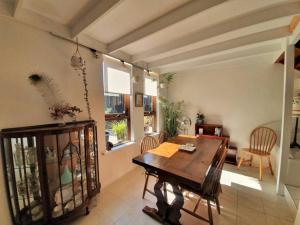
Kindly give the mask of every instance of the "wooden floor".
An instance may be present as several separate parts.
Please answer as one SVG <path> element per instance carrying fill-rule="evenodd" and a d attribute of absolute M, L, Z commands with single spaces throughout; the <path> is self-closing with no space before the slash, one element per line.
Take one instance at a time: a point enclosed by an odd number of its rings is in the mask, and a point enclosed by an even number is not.
<path fill-rule="evenodd" d="M 241 170 L 237 171 L 235 166 L 225 164 L 221 180 L 223 192 L 220 196 L 221 211 L 221 215 L 218 215 L 214 207 L 213 212 L 215 225 L 293 225 L 294 216 L 287 203 L 284 198 L 275 194 L 275 179 L 269 175 L 267 170 L 262 182 L 257 179 L 257 168 L 241 167 Z M 144 175 L 142 170 L 139 168 L 131 172 L 112 184 L 103 189 L 92 205 L 91 212 L 88 216 L 82 216 L 72 223 L 72 225 L 154 225 L 159 224 L 153 220 L 142 212 L 142 208 L 146 205 L 155 206 L 155 201 L 154 197 L 147 193 L 145 201 L 141 199 L 144 180 Z M 183 212 L 181 221 L 183 225 L 207 225 L 208 223 L 199 220 Z M 194 205 L 195 198 L 187 193 L 185 203 L 185 207 L 190 208 Z M 206 207 L 203 205 L 198 208 L 198 213 L 207 216 Z M 154 184 L 155 180 L 151 179 L 150 185 Z M 169 201 L 172 201 L 172 195 L 169 195 Z"/>

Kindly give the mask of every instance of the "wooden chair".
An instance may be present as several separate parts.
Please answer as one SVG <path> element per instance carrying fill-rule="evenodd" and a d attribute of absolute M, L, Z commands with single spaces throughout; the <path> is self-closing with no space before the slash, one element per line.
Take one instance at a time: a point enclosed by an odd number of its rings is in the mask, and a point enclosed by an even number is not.
<path fill-rule="evenodd" d="M 141 153 L 142 155 L 145 152 L 158 147 L 159 145 L 159 143 L 157 139 L 151 136 L 145 136 L 142 140 L 140 145 Z M 150 172 L 146 170 L 145 171 L 145 176 L 146 178 L 143 191 L 143 199 L 144 199 L 146 191 L 152 194 L 153 195 L 155 195 L 155 193 L 147 188 L 148 186 L 149 176 L 152 176 L 157 178 L 157 175 Z"/>
<path fill-rule="evenodd" d="M 158 138 L 159 144 L 160 144 L 166 141 L 167 137 L 167 133 L 164 131 L 160 131 Z"/>
<path fill-rule="evenodd" d="M 268 160 L 270 171 L 273 176 L 273 171 L 270 157 L 272 149 L 276 143 L 277 137 L 275 131 L 270 128 L 266 127 L 257 127 L 251 132 L 250 139 L 250 147 L 241 149 L 241 156 L 240 160 L 238 164 L 238 169 L 240 168 L 241 164 L 245 161 L 244 158 L 245 155 L 250 155 L 251 157 L 250 162 L 250 166 L 252 166 L 253 156 L 257 156 L 260 158 L 260 162 L 259 179 L 262 180 L 263 160 L 265 158 L 269 159 Z"/>
<path fill-rule="evenodd" d="M 227 151 L 226 145 L 227 147 L 228 138 L 222 137 L 215 137 L 215 139 L 222 139 L 222 144 L 219 149 L 214 158 L 210 168 L 203 183 L 200 193 L 196 193 L 197 195 L 201 195 L 197 202 L 192 213 L 190 210 L 184 209 L 183 210 L 197 218 L 207 221 L 210 225 L 213 225 L 213 219 L 211 206 L 211 202 L 214 202 L 216 204 L 218 213 L 221 214 L 219 200 L 219 195 L 222 191 L 220 181 L 221 176 L 223 167 L 227 153 L 228 149 Z M 201 199 L 205 199 L 207 201 L 208 213 L 208 220 L 197 214 L 196 213 L 197 210 L 201 201 Z"/>
<path fill-rule="evenodd" d="M 227 152 L 228 151 L 226 147 L 227 143 L 227 138 L 225 138 L 219 150 L 215 156 L 215 157 L 209 170 L 203 183 L 200 193 L 196 193 L 200 195 L 200 196 L 194 208 L 193 212 L 190 211 L 186 209 L 182 209 L 197 218 L 207 221 L 210 225 L 213 225 L 213 219 L 211 206 L 211 202 L 214 202 L 216 204 L 218 213 L 220 214 L 219 194 L 222 192 L 221 187 L 220 181 L 221 175 Z M 207 201 L 208 215 L 208 219 L 206 219 L 196 213 L 197 210 L 201 201 L 201 199 L 205 199 Z"/>

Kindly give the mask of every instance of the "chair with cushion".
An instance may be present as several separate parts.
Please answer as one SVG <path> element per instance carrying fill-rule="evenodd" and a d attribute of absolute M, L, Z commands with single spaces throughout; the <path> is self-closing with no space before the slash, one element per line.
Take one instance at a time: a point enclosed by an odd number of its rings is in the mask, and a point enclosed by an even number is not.
<path fill-rule="evenodd" d="M 252 132 L 250 136 L 250 147 L 241 149 L 241 155 L 240 160 L 238 164 L 238 170 L 244 161 L 245 155 L 250 155 L 251 159 L 246 161 L 250 161 L 250 166 L 252 165 L 253 157 L 254 156 L 258 156 L 260 160 L 260 162 L 259 179 L 262 180 L 263 160 L 265 158 L 269 159 L 268 160 L 270 171 L 273 176 L 273 171 L 270 157 L 272 149 L 276 143 L 277 137 L 276 132 L 270 128 L 266 127 L 256 127 Z"/>
<path fill-rule="evenodd" d="M 140 145 L 141 153 L 142 154 L 147 151 L 157 148 L 159 145 L 159 143 L 157 139 L 151 136 L 145 136 L 142 140 Z M 146 170 L 145 173 L 146 178 L 144 187 L 143 192 L 143 199 L 145 196 L 146 191 L 154 195 L 155 195 L 154 192 L 153 192 L 147 188 L 149 179 L 149 176 L 152 176 L 157 178 L 157 175 L 150 172 Z"/>

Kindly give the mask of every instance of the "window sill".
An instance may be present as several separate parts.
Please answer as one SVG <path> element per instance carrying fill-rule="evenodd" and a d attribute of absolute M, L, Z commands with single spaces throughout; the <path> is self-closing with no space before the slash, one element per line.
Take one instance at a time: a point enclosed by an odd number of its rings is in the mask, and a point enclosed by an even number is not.
<path fill-rule="evenodd" d="M 125 148 L 134 144 L 136 143 L 134 141 L 130 141 L 125 143 L 124 143 L 114 147 L 110 150 L 108 151 L 109 150 L 105 150 L 104 155 L 107 154 L 108 154 L 119 151 Z"/>

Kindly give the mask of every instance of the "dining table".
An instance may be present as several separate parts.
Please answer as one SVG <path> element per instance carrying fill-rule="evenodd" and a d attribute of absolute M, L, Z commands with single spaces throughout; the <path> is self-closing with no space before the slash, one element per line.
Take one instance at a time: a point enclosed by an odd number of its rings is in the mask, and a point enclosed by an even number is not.
<path fill-rule="evenodd" d="M 170 138 L 168 141 L 161 144 L 156 148 L 148 151 L 132 159 L 132 162 L 140 166 L 144 167 L 147 172 L 153 174 L 158 177 L 155 185 L 154 186 L 154 192 L 157 199 L 156 204 L 157 208 L 152 208 L 146 205 L 143 209 L 143 212 L 147 214 L 162 224 L 181 225 L 180 219 L 182 215 L 180 211 L 183 207 L 184 203 L 183 190 L 189 190 L 195 193 L 201 193 L 201 188 L 210 167 L 216 155 L 222 144 L 222 138 L 180 135 L 174 138 Z M 173 193 L 175 196 L 174 200 L 169 204 L 167 200 L 167 192 L 162 190 L 163 185 L 165 182 L 172 186 Z M 182 145 L 186 145 L 195 146 L 195 150 L 191 152 L 180 150 Z M 188 211 L 191 215 L 193 213 Z M 205 219 L 198 216 L 201 219 Z"/>

